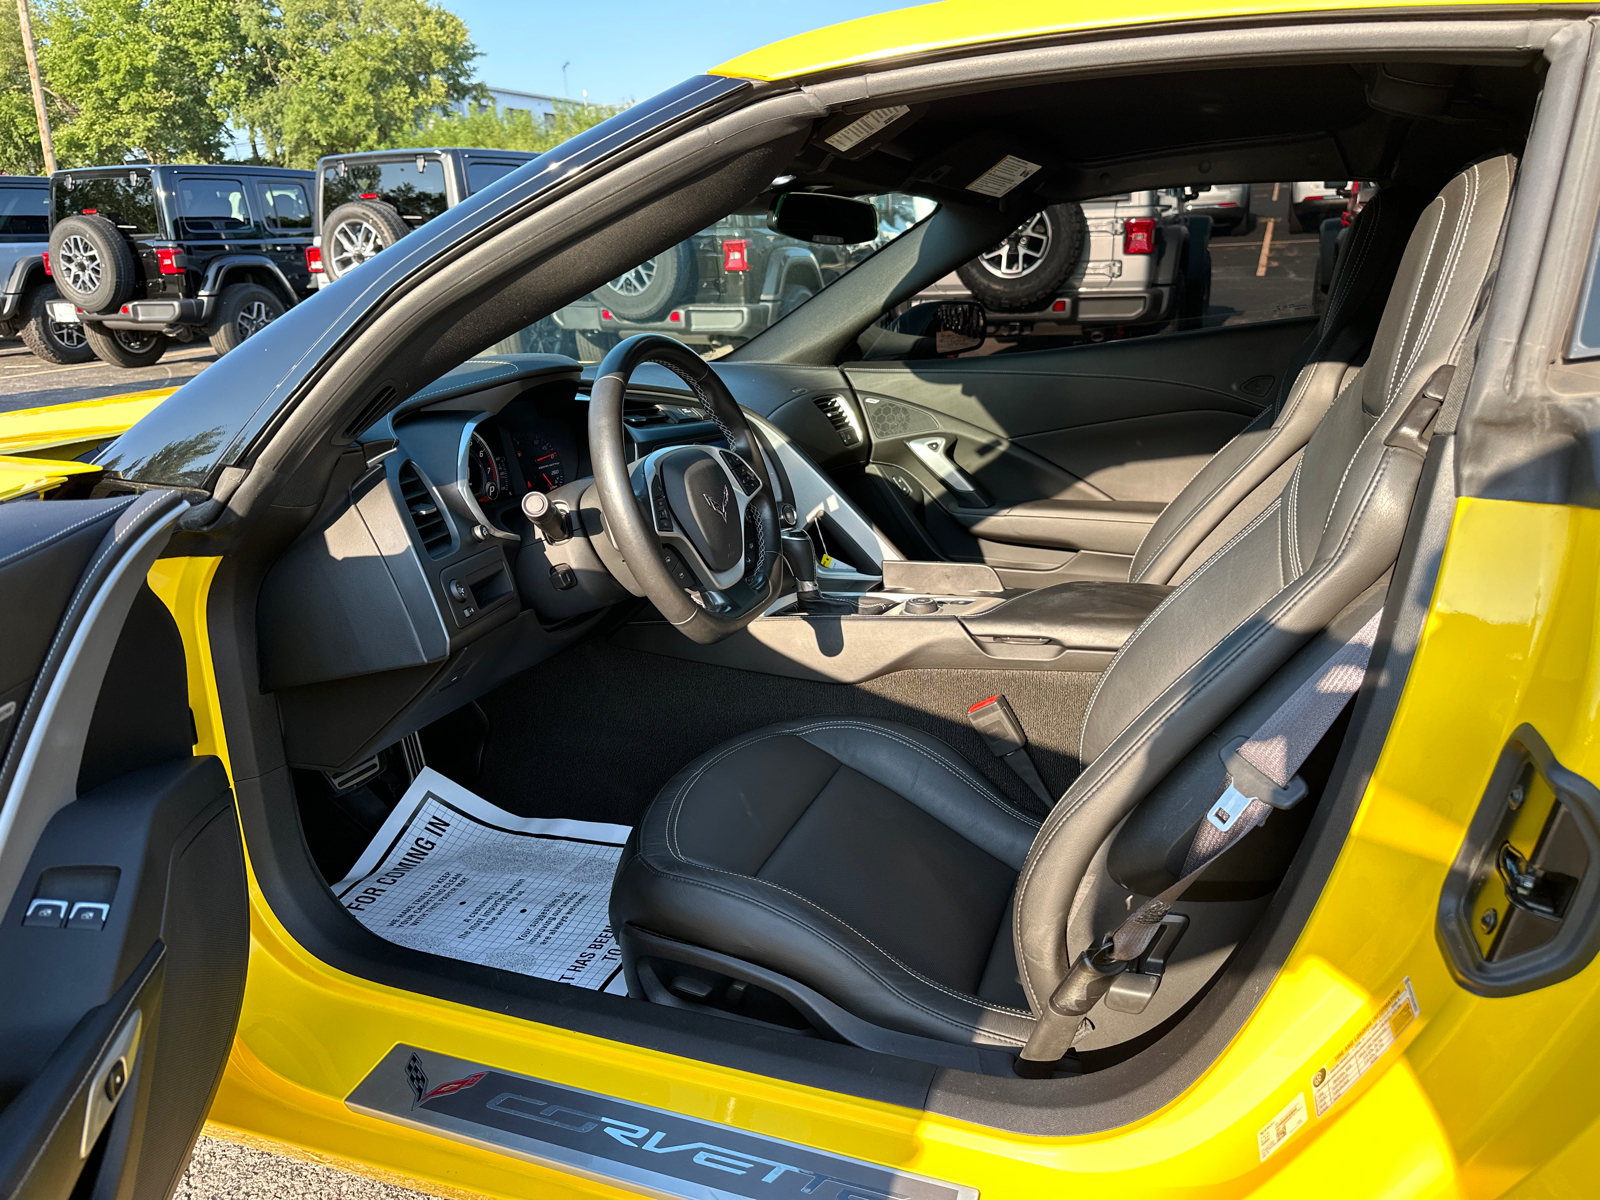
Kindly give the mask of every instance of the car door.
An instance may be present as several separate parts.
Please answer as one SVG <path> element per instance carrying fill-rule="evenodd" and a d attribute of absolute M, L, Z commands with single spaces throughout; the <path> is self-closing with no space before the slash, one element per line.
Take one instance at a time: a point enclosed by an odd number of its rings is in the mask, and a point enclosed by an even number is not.
<path fill-rule="evenodd" d="M 310 201 L 305 183 L 294 179 L 264 177 L 255 179 L 256 198 L 267 232 L 264 251 L 281 271 L 300 297 L 312 288 L 311 276 L 305 258 L 305 250 L 313 233 Z"/>
<path fill-rule="evenodd" d="M 188 506 L 175 492 L 155 491 L 135 497 L 0 504 L 0 784 L 0 965 L 0 1198 L 152 1198 L 170 1195 L 210 1105 L 238 1023 L 249 941 L 244 864 L 229 779 L 218 757 L 196 754 L 184 645 L 173 617 L 145 580 Z"/>
<path fill-rule="evenodd" d="M 859 402 L 872 447 L 859 498 L 907 556 L 984 563 L 995 568 L 1007 586 L 1036 587 L 1071 578 L 1126 578 L 1131 557 L 1156 517 L 1207 460 L 1271 402 L 1296 351 L 1312 329 L 1312 318 L 1299 318 L 1209 329 L 1191 333 L 972 357 L 858 362 L 843 368 Z"/>

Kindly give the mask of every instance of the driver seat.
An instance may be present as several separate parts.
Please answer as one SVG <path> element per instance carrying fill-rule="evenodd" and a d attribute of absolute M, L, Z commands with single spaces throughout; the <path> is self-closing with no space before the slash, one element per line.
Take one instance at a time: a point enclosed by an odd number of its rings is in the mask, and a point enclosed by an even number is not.
<path fill-rule="evenodd" d="M 1297 467 L 1272 502 L 1186 577 L 1125 644 L 1098 682 L 1082 724 L 1082 773 L 1042 822 L 1012 806 L 956 753 L 933 737 L 891 722 L 839 718 L 790 721 L 746 734 L 698 758 L 669 781 L 648 809 L 620 859 L 610 905 L 633 995 L 653 994 L 640 962 L 682 944 L 775 972 L 878 1027 L 946 1042 L 1018 1048 L 1074 958 L 1101 932 L 1067 918 L 1097 855 L 1117 827 L 1179 764 L 1209 763 L 1210 776 L 1184 792 L 1192 830 L 1222 782 L 1220 761 L 1196 749 L 1253 730 L 1263 715 L 1258 694 L 1314 667 L 1299 652 L 1326 631 L 1362 623 L 1381 605 L 1422 470 L 1424 447 L 1414 432 L 1426 382 L 1460 355 L 1486 284 L 1512 191 L 1515 160 L 1502 156 L 1474 165 L 1451 180 L 1423 213 L 1407 245 L 1368 359 L 1320 420 Z"/>

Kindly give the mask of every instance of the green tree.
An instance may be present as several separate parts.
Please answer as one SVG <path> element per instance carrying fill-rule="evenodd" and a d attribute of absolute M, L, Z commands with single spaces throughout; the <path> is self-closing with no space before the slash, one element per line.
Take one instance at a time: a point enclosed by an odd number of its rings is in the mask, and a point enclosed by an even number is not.
<path fill-rule="evenodd" d="M 229 8 L 202 0 L 53 0 L 45 5 L 36 24 L 41 71 L 58 103 L 62 120 L 54 132 L 57 156 L 62 166 L 116 163 L 132 156 L 156 162 L 218 160 L 228 142 L 224 118 L 213 100 L 227 61 L 238 54 L 240 28 Z"/>
<path fill-rule="evenodd" d="M 469 114 L 453 111 L 446 114 L 433 113 L 419 126 L 394 140 L 391 145 L 396 148 L 432 146 L 458 146 L 545 152 L 620 111 L 624 106 L 591 105 L 568 101 L 557 101 L 551 117 L 536 119 L 526 110 L 501 111 L 491 107 Z"/>
<path fill-rule="evenodd" d="M 385 148 L 402 143 L 432 114 L 448 104 L 482 92 L 471 80 L 471 62 L 478 56 L 462 20 L 430 0 L 240 0 L 238 15 L 240 41 L 218 95 L 219 102 L 268 160 L 309 168 L 322 154 Z"/>
<path fill-rule="evenodd" d="M 0 170 L 8 174 L 40 174 L 44 168 L 28 73 L 22 45 L 16 5 L 0 2 Z M 59 110 L 47 94 L 47 106 L 53 113 Z"/>

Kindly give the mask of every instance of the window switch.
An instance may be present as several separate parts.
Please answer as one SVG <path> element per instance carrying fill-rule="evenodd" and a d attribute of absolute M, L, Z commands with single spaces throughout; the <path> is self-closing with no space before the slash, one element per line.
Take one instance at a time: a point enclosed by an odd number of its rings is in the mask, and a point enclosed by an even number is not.
<path fill-rule="evenodd" d="M 66 923 L 69 906 L 68 901 L 45 898 L 34 898 L 30 903 L 24 917 L 23 925 L 34 927 L 59 927 Z"/>
<path fill-rule="evenodd" d="M 73 904 L 66 926 L 70 929 L 81 929 L 98 930 L 103 928 L 109 915 L 109 905 L 101 902 L 80 901 Z"/>

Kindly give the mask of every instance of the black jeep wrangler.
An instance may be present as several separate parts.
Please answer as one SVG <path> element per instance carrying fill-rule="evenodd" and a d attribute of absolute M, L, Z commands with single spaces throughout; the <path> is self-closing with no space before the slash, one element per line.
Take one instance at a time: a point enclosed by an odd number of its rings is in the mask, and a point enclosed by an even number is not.
<path fill-rule="evenodd" d="M 62 298 L 49 304 L 50 315 L 59 322 L 80 321 L 89 344 L 100 359 L 124 367 L 149 366 L 159 359 L 172 339 L 185 343 L 204 336 L 219 355 L 226 353 L 312 291 L 308 252 L 313 247 L 312 172 L 249 166 L 158 165 L 64 170 L 52 175 L 48 269 Z"/>
<path fill-rule="evenodd" d="M 337 279 L 427 221 L 539 155 L 529 152 L 448 147 L 329 155 L 318 160 L 317 228 L 320 232 L 317 253 L 312 256 L 313 271 L 319 273 L 319 283 Z"/>

